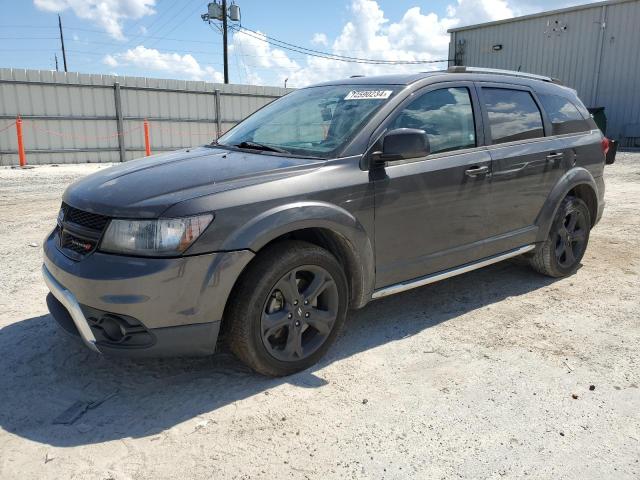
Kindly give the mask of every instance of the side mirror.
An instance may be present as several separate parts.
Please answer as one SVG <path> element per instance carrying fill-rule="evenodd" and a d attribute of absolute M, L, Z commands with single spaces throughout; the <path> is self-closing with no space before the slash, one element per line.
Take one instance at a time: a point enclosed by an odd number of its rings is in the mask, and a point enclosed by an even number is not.
<path fill-rule="evenodd" d="M 430 152 L 430 146 L 426 131 L 419 129 L 403 128 L 399 128 L 390 131 L 385 134 L 382 145 L 382 151 L 377 151 L 372 153 L 372 159 L 374 164 L 378 166 L 383 166 L 385 162 L 402 160 L 427 156 Z"/>

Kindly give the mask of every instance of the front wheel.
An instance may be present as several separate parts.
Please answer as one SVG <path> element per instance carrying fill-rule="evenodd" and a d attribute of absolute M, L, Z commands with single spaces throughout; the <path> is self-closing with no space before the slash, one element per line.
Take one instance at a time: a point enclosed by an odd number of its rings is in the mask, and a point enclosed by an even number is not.
<path fill-rule="evenodd" d="M 585 252 L 588 243 L 591 225 L 590 211 L 584 201 L 575 197 L 569 196 L 564 199 L 559 207 L 547 239 L 538 247 L 530 261 L 531 266 L 540 273 L 555 278 L 566 276 L 576 271 Z"/>
<path fill-rule="evenodd" d="M 268 247 L 261 252 L 243 275 L 229 302 L 226 320 L 230 326 L 228 340 L 230 348 L 237 357 L 257 372 L 271 376 L 288 375 L 307 368 L 317 362 L 324 354 L 334 340 L 346 317 L 348 298 L 348 289 L 345 274 L 334 256 L 320 247 L 301 241 L 283 241 Z"/>

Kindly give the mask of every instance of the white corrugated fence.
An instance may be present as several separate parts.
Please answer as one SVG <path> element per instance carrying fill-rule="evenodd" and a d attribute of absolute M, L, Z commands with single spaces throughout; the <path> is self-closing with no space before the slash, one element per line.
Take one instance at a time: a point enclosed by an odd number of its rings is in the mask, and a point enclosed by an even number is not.
<path fill-rule="evenodd" d="M 16 129 L 14 123 L 19 114 L 22 120 L 23 141 L 28 164 L 101 162 L 124 161 L 143 156 L 145 152 L 143 122 L 148 119 L 152 152 L 160 152 L 209 143 L 238 122 L 259 108 L 290 91 L 284 88 L 242 85 L 228 85 L 194 81 L 55 72 L 51 71 L 15 69 L 0 69 L 0 165 L 15 165 L 19 163 Z"/>

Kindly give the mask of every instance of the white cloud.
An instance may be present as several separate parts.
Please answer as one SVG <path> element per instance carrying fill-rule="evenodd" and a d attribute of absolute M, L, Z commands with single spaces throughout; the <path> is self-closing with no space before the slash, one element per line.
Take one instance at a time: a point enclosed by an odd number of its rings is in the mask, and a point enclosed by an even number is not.
<path fill-rule="evenodd" d="M 128 19 L 138 19 L 144 16 L 153 14 L 156 0 L 34 0 L 35 6 L 42 10 L 59 13 L 68 9 L 72 10 L 78 18 L 91 21 L 102 27 L 106 32 L 114 38 L 120 40 L 125 39 L 122 29 L 123 22 Z"/>
<path fill-rule="evenodd" d="M 344 25 L 340 33 L 331 44 L 330 52 L 334 54 L 362 58 L 389 60 L 430 60 L 447 58 L 449 37 L 445 30 L 458 24 L 456 19 L 448 17 L 440 18 L 434 13 L 423 14 L 419 7 L 410 8 L 398 22 L 390 22 L 376 1 L 372 0 L 353 0 L 350 8 L 351 20 Z M 284 78 L 289 78 L 289 85 L 298 87 L 325 80 L 345 77 L 355 74 L 371 75 L 426 70 L 432 68 L 442 68 L 447 63 L 396 66 L 343 62 L 310 56 L 306 56 L 304 64 L 291 60 L 290 55 L 300 55 L 275 48 L 242 32 L 236 32 L 233 37 L 233 44 L 239 53 L 244 52 L 243 60 L 248 71 L 254 71 L 256 66 L 262 69 L 273 67 L 271 72 L 261 71 L 260 80 L 269 76 L 268 83 L 281 85 Z M 313 36 L 314 43 L 318 43 L 321 33 Z M 329 46 L 329 42 L 325 34 L 324 39 Z"/>
<path fill-rule="evenodd" d="M 560 0 L 560 3 L 556 0 L 540 0 L 533 2 L 526 0 L 508 0 L 509 6 L 513 12 L 514 16 L 518 16 L 531 14 L 549 10 L 554 10 L 587 3 L 592 3 L 600 0 Z M 479 22 L 474 21 L 469 24 L 474 24 Z"/>
<path fill-rule="evenodd" d="M 247 34 L 241 31 L 236 31 L 233 36 L 233 42 L 229 48 L 231 54 L 237 54 L 244 67 L 240 73 L 247 77 L 247 82 L 251 84 L 264 84 L 265 82 L 261 74 L 263 72 L 267 72 L 277 79 L 277 83 L 281 84 L 290 72 L 297 71 L 301 68 L 299 64 L 290 58 L 284 50 L 276 48 L 272 48 L 269 44 L 265 42 L 266 38 L 264 34 L 260 32 Z"/>
<path fill-rule="evenodd" d="M 328 46 L 328 39 L 326 34 L 322 33 L 314 33 L 311 42 L 316 45 L 327 46 Z"/>
<path fill-rule="evenodd" d="M 511 8 L 506 0 L 457 0 L 455 4 L 447 6 L 447 15 L 456 20 L 457 24 L 462 25 L 468 25 L 514 17 L 514 10 Z"/>
<path fill-rule="evenodd" d="M 106 55 L 103 61 L 105 64 L 111 67 L 117 67 L 119 64 L 117 60 L 111 55 Z"/>
<path fill-rule="evenodd" d="M 546 9 L 559 8 L 581 0 L 541 0 L 534 4 L 524 0 L 451 0 L 444 15 L 422 10 L 419 6 L 409 8 L 399 19 L 389 20 L 376 0 L 350 0 L 349 19 L 335 38 L 330 40 L 325 33 L 314 33 L 310 41 L 320 49 L 336 55 L 393 61 L 425 61 L 447 59 L 450 36 L 446 29 L 507 18 Z M 330 79 L 343 78 L 356 74 L 365 75 L 414 72 L 445 68 L 447 62 L 406 65 L 390 65 L 344 62 L 294 52 L 267 44 L 265 34 L 239 31 L 234 31 L 229 51 L 238 58 L 238 70 L 235 74 L 250 84 L 282 85 L 286 78 L 289 86 L 298 87 Z M 166 76 L 174 78 L 221 81 L 223 76 L 212 67 L 200 65 L 193 56 L 160 51 L 140 45 L 136 48 L 106 56 L 102 61 L 110 67 L 132 66 L 142 70 L 165 72 Z M 122 38 L 122 20 L 136 18 L 152 13 L 156 0 L 33 0 L 39 8 L 55 11 L 71 8 L 81 18 L 86 18 L 100 24 L 116 38 Z M 276 37 L 285 36 L 276 32 L 271 32 Z M 146 34 L 141 26 L 140 33 Z"/>
<path fill-rule="evenodd" d="M 419 6 L 409 8 L 400 19 L 390 22 L 376 0 L 352 0 L 350 4 L 350 19 L 332 42 L 325 34 L 315 33 L 311 42 L 328 48 L 323 48 L 332 54 L 371 59 L 416 61 L 447 59 L 450 36 L 446 29 L 501 19 L 550 9 L 559 8 L 581 1 L 574 0 L 542 0 L 534 4 L 524 0 L 451 0 L 444 15 L 423 11 Z M 354 74 L 371 75 L 390 73 L 415 72 L 445 68 L 447 63 L 408 65 L 383 65 L 341 62 L 279 49 L 241 32 L 233 34 L 233 47 L 240 55 L 243 69 L 249 82 L 281 85 L 285 77 L 289 79 L 289 86 L 299 87 L 329 79 L 343 78 Z M 273 31 L 275 37 L 280 36 Z"/>
<path fill-rule="evenodd" d="M 223 75 L 212 67 L 208 66 L 202 67 L 193 56 L 189 54 L 181 55 L 179 53 L 165 52 L 161 52 L 155 49 L 149 48 L 140 45 L 136 47 L 123 52 L 105 56 L 102 62 L 112 68 L 133 66 L 141 70 L 151 70 L 165 73 L 172 78 L 192 80 L 203 80 L 215 82 L 223 82 Z"/>

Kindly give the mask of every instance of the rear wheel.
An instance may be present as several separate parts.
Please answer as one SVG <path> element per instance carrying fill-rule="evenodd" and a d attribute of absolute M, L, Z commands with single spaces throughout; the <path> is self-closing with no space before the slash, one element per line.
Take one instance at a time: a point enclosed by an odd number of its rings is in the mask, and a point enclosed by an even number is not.
<path fill-rule="evenodd" d="M 226 321 L 230 322 L 228 341 L 230 348 L 241 360 L 259 373 L 272 376 L 288 375 L 309 367 L 321 358 L 334 340 L 346 317 L 348 297 L 348 288 L 344 272 L 333 255 L 321 248 L 309 243 L 297 241 L 278 242 L 262 251 L 243 275 L 229 302 Z"/>
<path fill-rule="evenodd" d="M 545 275 L 553 277 L 562 277 L 575 272 L 585 252 L 588 243 L 591 225 L 590 212 L 585 202 L 579 198 L 568 196 L 561 203 L 547 238 L 536 250 L 530 261 L 531 266 L 537 271 Z"/>

